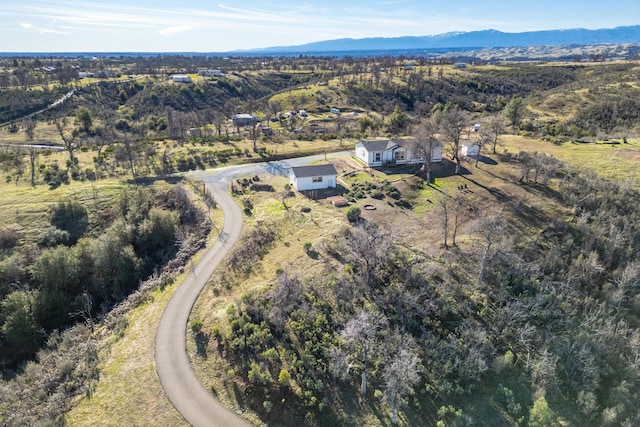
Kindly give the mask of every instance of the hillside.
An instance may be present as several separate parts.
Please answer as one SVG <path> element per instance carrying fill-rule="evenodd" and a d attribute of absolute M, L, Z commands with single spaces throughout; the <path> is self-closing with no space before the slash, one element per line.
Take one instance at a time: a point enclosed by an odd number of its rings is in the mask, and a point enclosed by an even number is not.
<path fill-rule="evenodd" d="M 404 347 L 412 375 L 397 396 L 400 421 L 412 425 L 497 420 L 503 425 L 520 425 L 542 417 L 563 424 L 637 423 L 638 379 L 632 356 L 637 352 L 636 220 L 637 183 L 630 178 L 639 158 L 640 112 L 637 62 L 508 63 L 454 66 L 452 60 L 381 56 L 368 58 L 300 57 L 211 59 L 179 57 L 165 58 L 104 58 L 102 66 L 112 70 L 129 69 L 127 76 L 62 83 L 61 76 L 42 73 L 32 59 L 2 62 L 2 105 L 12 105 L 21 93 L 74 93 L 52 111 L 25 118 L 37 105 L 28 100 L 0 132 L 0 167 L 5 178 L 0 185 L 0 342 L 2 346 L 0 394 L 0 422 L 15 425 L 60 422 L 66 417 L 78 425 L 95 425 L 108 418 L 124 424 L 181 420 L 162 395 L 152 364 L 154 326 L 178 279 L 221 219 L 201 182 L 191 182 L 178 173 L 209 170 L 223 165 L 282 160 L 291 157 L 352 149 L 358 140 L 415 137 L 438 139 L 444 146 L 445 161 L 433 170 L 431 183 L 416 168 L 367 170 L 351 159 L 336 163 L 343 176 L 339 189 L 360 211 L 361 220 L 350 222 L 343 211 L 285 190 L 286 179 L 263 176 L 252 191 L 247 180 L 233 183 L 247 216 L 246 247 L 239 245 L 224 275 L 215 276 L 192 316 L 190 350 L 202 378 L 222 400 L 250 412 L 257 423 L 389 425 L 389 362 Z M 380 326 L 374 335 L 381 351 L 364 363 L 346 331 L 351 321 L 373 315 Z M 484 145 L 478 162 L 458 157 L 454 140 Z M 261 124 L 246 127 L 232 121 L 236 113 L 252 113 Z M 96 66 L 85 60 L 58 58 L 61 69 Z M 199 76 L 198 68 L 225 65 L 223 77 Z M 368 362 L 369 389 L 361 398 L 357 379 Z M 170 81 L 173 73 L 189 73 L 189 84 Z M 462 173 L 453 173 L 459 159 Z"/>

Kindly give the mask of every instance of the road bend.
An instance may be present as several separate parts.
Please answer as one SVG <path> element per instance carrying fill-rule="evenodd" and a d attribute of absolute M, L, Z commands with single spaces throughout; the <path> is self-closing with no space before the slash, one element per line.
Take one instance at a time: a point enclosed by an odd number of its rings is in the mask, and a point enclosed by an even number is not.
<path fill-rule="evenodd" d="M 220 404 L 198 379 L 190 363 L 186 348 L 187 325 L 189 315 L 196 300 L 214 271 L 238 239 L 242 231 L 243 217 L 241 209 L 228 193 L 224 182 L 213 182 L 206 185 L 224 214 L 224 225 L 217 242 L 207 251 L 201 260 L 178 287 L 162 314 L 155 338 L 155 355 L 156 371 L 162 386 L 169 400 L 190 425 L 197 427 L 213 426 L 228 427 L 246 427 L 251 425 L 231 411 Z"/>

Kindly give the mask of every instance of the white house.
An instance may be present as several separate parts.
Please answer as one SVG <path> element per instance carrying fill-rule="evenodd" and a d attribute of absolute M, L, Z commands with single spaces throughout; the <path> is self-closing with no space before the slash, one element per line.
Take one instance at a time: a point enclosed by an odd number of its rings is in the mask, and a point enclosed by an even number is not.
<path fill-rule="evenodd" d="M 256 121 L 256 116 L 249 114 L 234 114 L 233 116 L 232 114 L 232 119 L 233 125 L 237 127 L 241 127 L 253 125 Z"/>
<path fill-rule="evenodd" d="M 292 167 L 290 170 L 290 183 L 297 191 L 324 189 L 336 187 L 337 177 L 337 172 L 335 168 L 332 164 L 325 164 L 323 165 Z"/>
<path fill-rule="evenodd" d="M 370 167 L 398 164 L 418 164 L 424 162 L 424 158 L 417 148 L 416 141 L 412 139 L 406 140 L 392 140 L 362 141 L 357 143 L 355 149 L 356 157 Z M 442 161 L 443 146 L 437 142 L 433 148 L 431 163 Z"/>
<path fill-rule="evenodd" d="M 222 70 L 214 69 L 202 69 L 198 70 L 198 75 L 208 77 L 224 77 L 224 74 Z"/>
<path fill-rule="evenodd" d="M 467 156 L 476 156 L 479 154 L 480 148 L 479 146 L 471 142 L 463 142 L 460 148 L 460 155 L 464 157 Z"/>
<path fill-rule="evenodd" d="M 190 83 L 191 81 L 191 79 L 189 75 L 185 75 L 177 74 L 176 75 L 172 75 L 172 80 L 173 82 L 184 83 Z"/>

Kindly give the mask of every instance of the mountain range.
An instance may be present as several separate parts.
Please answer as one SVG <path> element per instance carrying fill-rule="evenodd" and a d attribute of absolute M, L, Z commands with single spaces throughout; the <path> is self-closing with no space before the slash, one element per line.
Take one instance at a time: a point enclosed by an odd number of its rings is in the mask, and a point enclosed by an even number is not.
<path fill-rule="evenodd" d="M 634 43 L 640 43 L 640 25 L 618 27 L 607 29 L 579 29 L 551 30 L 514 33 L 509 33 L 491 29 L 478 31 L 464 32 L 453 32 L 436 35 L 424 36 L 410 36 L 387 38 L 378 37 L 357 39 L 347 38 L 315 42 L 296 46 L 283 46 L 255 49 L 248 51 L 254 53 L 302 53 L 397 50 L 436 49 L 483 48 L 537 46 L 586 45 Z"/>

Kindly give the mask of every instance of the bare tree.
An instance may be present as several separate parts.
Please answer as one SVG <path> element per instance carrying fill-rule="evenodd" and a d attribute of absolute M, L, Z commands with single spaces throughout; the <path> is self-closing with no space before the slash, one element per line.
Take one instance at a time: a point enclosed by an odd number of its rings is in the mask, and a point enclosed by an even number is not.
<path fill-rule="evenodd" d="M 420 126 L 416 136 L 416 147 L 419 156 L 423 158 L 423 170 L 426 174 L 426 181 L 429 186 L 431 183 L 432 163 L 434 156 L 435 150 L 441 145 L 436 136 L 437 126 L 432 120 L 428 120 Z"/>
<path fill-rule="evenodd" d="M 468 115 L 457 107 L 445 109 L 440 119 L 440 127 L 441 131 L 448 140 L 449 144 L 451 159 L 456 162 L 455 174 L 460 174 L 461 168 L 460 146 L 463 133 L 467 128 L 469 120 Z"/>
<path fill-rule="evenodd" d="M 491 134 L 489 130 L 483 128 L 475 133 L 474 144 L 478 146 L 478 152 L 475 158 L 475 167 L 478 167 L 479 160 L 482 155 L 482 151 L 485 146 L 491 141 Z"/>
<path fill-rule="evenodd" d="M 419 359 L 416 353 L 406 348 L 402 348 L 391 357 L 384 369 L 383 375 L 385 380 L 385 393 L 390 406 L 392 417 L 392 424 L 397 424 L 397 409 L 402 400 L 403 396 L 411 392 L 414 385 L 419 381 L 418 367 L 419 363 Z"/>
<path fill-rule="evenodd" d="M 24 172 L 24 163 L 23 158 L 24 152 L 22 147 L 18 145 L 12 147 L 13 149 L 13 158 L 12 156 L 11 164 L 13 171 L 16 185 L 18 185 L 19 180 L 22 176 Z"/>
<path fill-rule="evenodd" d="M 31 185 L 35 187 L 35 167 L 38 155 L 39 155 L 39 149 L 33 146 L 32 144 L 34 137 L 34 133 L 37 123 L 31 119 L 25 119 L 24 124 L 25 131 L 25 135 L 28 145 L 29 143 L 28 150 L 29 158 L 31 170 Z"/>
<path fill-rule="evenodd" d="M 30 164 L 31 174 L 31 185 L 35 187 L 35 178 L 36 162 L 39 155 L 39 150 L 38 148 L 33 146 L 34 145 L 29 145 L 28 150 Z"/>
<path fill-rule="evenodd" d="M 456 194 L 450 201 L 452 217 L 453 221 L 452 228 L 452 242 L 453 246 L 456 246 L 456 240 L 459 229 L 461 225 L 467 217 L 468 209 L 468 205 L 466 199 L 460 194 Z"/>
<path fill-rule="evenodd" d="M 271 299 L 272 307 L 269 313 L 269 318 L 276 326 L 276 330 L 280 332 L 284 330 L 285 321 L 287 317 L 295 308 L 301 293 L 300 283 L 296 275 L 291 275 L 286 268 L 283 273 L 279 276 L 277 285 L 268 293 L 268 297 Z"/>
<path fill-rule="evenodd" d="M 357 314 L 346 323 L 345 328 L 341 331 L 340 335 L 344 342 L 347 365 L 350 368 L 355 367 L 360 370 L 361 378 L 361 386 L 360 390 L 362 395 L 366 395 L 367 383 L 367 377 L 372 364 L 375 359 L 379 357 L 382 350 L 381 344 L 384 331 L 387 327 L 388 322 L 385 316 L 381 313 L 371 312 L 360 310 Z"/>
<path fill-rule="evenodd" d="M 81 141 L 79 137 L 79 132 L 77 128 L 69 129 L 69 120 L 65 117 L 57 117 L 55 121 L 56 128 L 69 155 L 69 159 L 72 164 L 75 162 L 74 151 L 81 146 Z"/>
<path fill-rule="evenodd" d="M 383 233 L 374 223 L 364 222 L 364 223 L 352 229 L 347 239 L 348 256 L 356 267 L 356 272 L 362 284 L 371 287 L 373 284 L 374 274 L 377 268 L 379 268 L 389 256 L 393 247 L 393 241 L 391 237 Z"/>
<path fill-rule="evenodd" d="M 450 200 L 448 195 L 444 194 L 437 198 L 437 202 L 439 207 L 439 216 L 443 234 L 444 246 L 446 249 L 448 246 L 449 222 Z"/>
<path fill-rule="evenodd" d="M 492 247 L 504 237 L 504 225 L 501 211 L 498 211 L 489 215 L 482 212 L 478 220 L 478 230 L 483 237 L 485 241 L 484 249 L 477 281 L 477 285 L 479 288 L 482 284 L 487 265 L 491 259 L 495 254 Z"/>
<path fill-rule="evenodd" d="M 494 154 L 496 154 L 496 148 L 498 143 L 499 137 L 504 131 L 505 123 L 504 125 L 504 120 L 502 115 L 495 115 L 488 121 L 487 126 L 488 130 L 491 136 L 492 152 Z"/>

